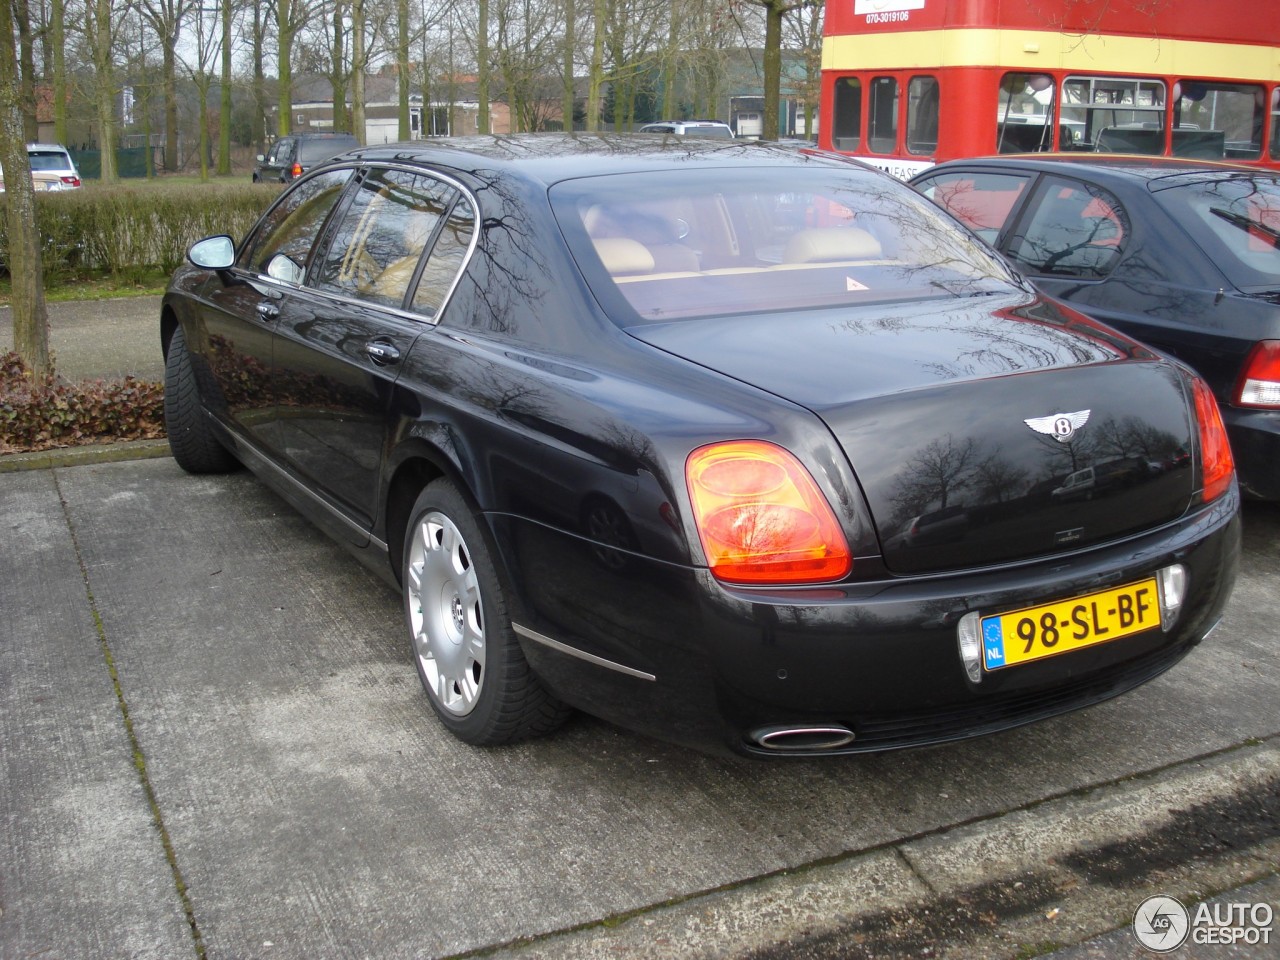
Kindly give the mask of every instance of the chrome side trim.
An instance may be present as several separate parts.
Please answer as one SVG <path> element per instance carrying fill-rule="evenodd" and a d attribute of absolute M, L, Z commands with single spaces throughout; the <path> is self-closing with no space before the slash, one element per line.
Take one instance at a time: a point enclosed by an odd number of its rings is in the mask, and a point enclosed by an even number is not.
<path fill-rule="evenodd" d="M 296 491 L 319 506 L 340 523 L 368 540 L 369 544 L 385 553 L 389 551 L 388 544 L 373 535 L 370 530 L 353 520 L 326 499 L 310 489 L 267 455 L 256 445 L 236 431 L 230 434 L 235 445 L 247 449 L 254 457 L 256 462 L 270 469 L 273 475 L 279 478 Z M 220 427 L 227 429 L 212 413 L 206 410 L 206 415 Z"/>
<path fill-rule="evenodd" d="M 524 638 L 534 641 L 571 656 L 584 660 L 593 664 L 644 680 L 656 681 L 656 676 L 591 654 L 553 639 L 524 626 L 513 622 L 512 626 L 515 632 Z"/>

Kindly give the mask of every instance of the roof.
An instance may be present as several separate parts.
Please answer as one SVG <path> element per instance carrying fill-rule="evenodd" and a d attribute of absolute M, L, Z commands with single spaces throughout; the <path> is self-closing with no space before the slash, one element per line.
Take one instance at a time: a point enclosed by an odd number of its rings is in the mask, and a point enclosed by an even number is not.
<path fill-rule="evenodd" d="M 987 167 L 1014 167 L 1042 172 L 1061 171 L 1064 166 L 1076 167 L 1082 173 L 1086 171 L 1095 179 L 1107 179 L 1114 182 L 1143 183 L 1155 189 L 1158 181 L 1161 186 L 1171 186 L 1196 180 L 1246 176 L 1278 176 L 1276 170 L 1217 161 L 1171 157 L 1135 155 L 1085 153 L 1032 153 L 979 157 L 946 161 L 921 174 L 926 175 L 943 168 L 976 165 Z"/>
<path fill-rule="evenodd" d="M 534 133 L 503 136 L 484 136 L 418 141 L 366 148 L 353 154 L 367 160 L 433 164 L 458 169 L 479 165 L 489 168 L 506 168 L 548 184 L 581 176 L 665 169 L 686 169 L 692 166 L 755 166 L 766 165 L 796 167 L 818 164 L 849 170 L 862 168 L 845 160 L 755 141 L 740 141 L 705 138 L 662 138 L 641 134 Z"/>

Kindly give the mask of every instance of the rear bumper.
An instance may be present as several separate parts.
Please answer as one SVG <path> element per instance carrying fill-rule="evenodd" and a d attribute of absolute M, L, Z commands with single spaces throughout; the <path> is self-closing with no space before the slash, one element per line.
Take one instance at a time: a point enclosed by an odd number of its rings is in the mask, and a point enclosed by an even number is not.
<path fill-rule="evenodd" d="M 1252 410 L 1224 407 L 1222 411 L 1236 463 L 1241 488 L 1248 497 L 1270 500 L 1280 500 L 1280 411 Z"/>
<path fill-rule="evenodd" d="M 1235 581 L 1240 541 L 1239 498 L 1233 493 L 1214 505 L 1157 532 L 1048 562 L 942 577 L 910 577 L 864 585 L 767 591 L 725 589 L 702 571 L 634 559 L 622 571 L 586 570 L 591 550 L 546 528 L 522 528 L 518 520 L 500 538 L 512 533 L 524 601 L 522 642 L 532 666 L 557 695 L 580 708 L 631 729 L 709 750 L 776 756 L 865 752 L 938 743 L 1006 729 L 1106 700 L 1149 680 L 1177 662 L 1217 624 Z M 1188 570 L 1188 592 L 1180 618 L 1168 632 L 1156 630 L 987 674 L 976 684 L 967 680 L 958 648 L 957 623 L 970 610 L 994 613 L 1081 595 L 1141 578 L 1175 561 Z M 854 737 L 833 747 L 834 738 L 777 737 L 776 748 L 761 747 L 754 737 L 759 731 L 806 727 L 848 729 Z M 528 637 L 532 631 L 597 659 L 587 660 Z"/>

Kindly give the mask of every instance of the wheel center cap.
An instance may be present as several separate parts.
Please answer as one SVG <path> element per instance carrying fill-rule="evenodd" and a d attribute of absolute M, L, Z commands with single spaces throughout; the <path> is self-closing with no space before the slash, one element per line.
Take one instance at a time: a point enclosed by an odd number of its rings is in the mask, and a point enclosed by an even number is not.
<path fill-rule="evenodd" d="M 452 600 L 451 605 L 451 615 L 455 629 L 461 634 L 465 624 L 463 606 L 460 598 L 455 596 Z"/>

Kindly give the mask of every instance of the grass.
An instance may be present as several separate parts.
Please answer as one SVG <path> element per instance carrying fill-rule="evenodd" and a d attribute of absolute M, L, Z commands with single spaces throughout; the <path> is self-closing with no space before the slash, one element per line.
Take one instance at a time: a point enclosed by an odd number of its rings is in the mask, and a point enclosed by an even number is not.
<path fill-rule="evenodd" d="M 95 299 L 103 299 L 162 294 L 170 276 L 156 269 L 127 277 L 112 276 L 108 273 L 88 273 L 70 278 L 61 278 L 52 282 L 46 280 L 45 289 L 46 302 L 58 302 Z M 0 306 L 7 306 L 10 302 L 11 284 L 8 276 L 0 277 Z"/>

